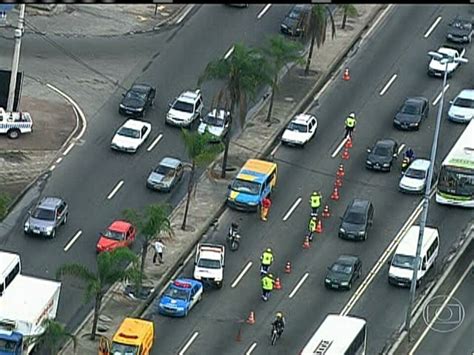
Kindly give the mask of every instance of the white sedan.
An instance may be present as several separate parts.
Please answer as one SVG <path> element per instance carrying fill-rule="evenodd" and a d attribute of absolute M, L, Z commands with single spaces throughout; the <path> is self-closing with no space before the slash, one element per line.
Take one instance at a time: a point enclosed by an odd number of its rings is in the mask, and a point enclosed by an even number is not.
<path fill-rule="evenodd" d="M 428 171 L 431 164 L 430 160 L 426 159 L 415 159 L 409 166 L 405 172 L 402 176 L 399 183 L 399 187 L 400 191 L 410 193 L 422 193 L 425 191 L 428 175 Z"/>
<path fill-rule="evenodd" d="M 297 114 L 289 124 L 285 130 L 283 134 L 281 139 L 283 144 L 294 145 L 298 145 L 303 146 L 313 137 L 316 132 L 318 123 L 316 117 L 312 115 L 308 114 Z"/>
<path fill-rule="evenodd" d="M 135 153 L 138 149 L 144 142 L 150 134 L 151 130 L 151 124 L 148 122 L 139 120 L 129 119 L 118 129 L 112 140 L 111 144 L 111 148 L 115 150 Z"/>

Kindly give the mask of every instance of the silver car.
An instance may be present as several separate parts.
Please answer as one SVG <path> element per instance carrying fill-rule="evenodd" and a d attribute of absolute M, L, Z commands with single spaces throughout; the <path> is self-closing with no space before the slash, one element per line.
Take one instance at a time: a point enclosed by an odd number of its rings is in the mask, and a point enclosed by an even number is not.
<path fill-rule="evenodd" d="M 183 164 L 180 160 L 174 158 L 168 157 L 164 157 L 160 162 L 158 166 L 153 170 L 151 172 L 147 180 L 146 186 L 151 189 L 164 192 L 169 192 L 182 178 L 184 169 Z"/>
<path fill-rule="evenodd" d="M 431 164 L 430 160 L 426 159 L 415 159 L 409 166 L 405 172 L 402 176 L 399 183 L 399 187 L 400 191 L 408 193 L 423 193 L 425 190 L 427 181 L 428 173 L 429 168 Z"/>
<path fill-rule="evenodd" d="M 68 214 L 68 205 L 63 199 L 55 197 L 44 197 L 38 204 L 33 211 L 29 211 L 29 215 L 24 225 L 24 230 L 25 234 L 29 234 L 41 236 L 46 236 L 52 238 L 56 237 L 56 231 L 59 226 L 64 224 L 67 222 Z"/>

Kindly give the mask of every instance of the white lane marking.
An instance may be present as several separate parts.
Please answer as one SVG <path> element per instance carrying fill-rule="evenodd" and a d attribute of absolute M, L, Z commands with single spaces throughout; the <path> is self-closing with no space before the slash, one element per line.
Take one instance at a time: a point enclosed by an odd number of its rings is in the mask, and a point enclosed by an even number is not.
<path fill-rule="evenodd" d="M 399 146 L 397 154 L 399 155 L 403 150 L 406 145 L 404 142 L 403 144 L 402 144 Z"/>
<path fill-rule="evenodd" d="M 257 342 L 254 342 L 250 347 L 245 354 L 246 355 L 250 355 L 256 347 L 257 346 Z"/>
<path fill-rule="evenodd" d="M 270 156 L 274 156 L 275 155 L 277 150 L 278 150 L 281 145 L 281 141 L 280 141 L 271 152 L 270 155 Z"/>
<path fill-rule="evenodd" d="M 391 78 L 384 87 L 380 93 L 380 96 L 383 96 L 392 84 L 396 79 L 397 78 L 397 74 L 393 74 L 393 76 Z"/>
<path fill-rule="evenodd" d="M 179 355 L 183 355 L 188 349 L 199 334 L 199 332 L 195 331 L 197 332 L 194 332 L 190 339 L 188 341 L 182 349 L 180 350 Z"/>
<path fill-rule="evenodd" d="M 50 168 L 49 170 L 52 171 L 56 168 L 56 166 L 54 163 Z"/>
<path fill-rule="evenodd" d="M 190 6 L 181 17 L 177 20 L 176 24 L 180 24 L 190 12 L 194 6 L 195 5 L 190 5 Z"/>
<path fill-rule="evenodd" d="M 336 157 L 345 144 L 348 138 L 349 137 L 345 137 L 341 142 L 334 152 L 332 153 L 331 157 L 334 158 Z"/>
<path fill-rule="evenodd" d="M 440 99 L 441 99 L 442 93 L 443 92 L 440 92 L 433 102 L 433 106 L 436 106 Z M 445 94 L 448 89 L 450 85 L 451 84 L 447 84 L 444 88 L 443 91 Z"/>
<path fill-rule="evenodd" d="M 150 152 L 159 142 L 161 140 L 163 136 L 164 135 L 160 133 L 152 143 L 147 149 L 148 152 Z"/>
<path fill-rule="evenodd" d="M 61 162 L 63 158 L 61 157 L 60 157 L 56 160 L 56 164 L 59 164 Z"/>
<path fill-rule="evenodd" d="M 443 17 L 439 16 L 438 17 L 432 25 L 424 35 L 424 38 L 428 38 L 433 31 L 439 23 Z"/>
<path fill-rule="evenodd" d="M 422 199 L 392 241 L 382 254 L 358 288 L 341 311 L 340 315 L 347 315 L 352 309 L 375 278 L 381 268 L 385 266 L 388 259 L 408 230 L 415 222 L 415 221 L 422 212 L 423 203 L 423 199 Z M 430 200 L 432 198 L 436 190 L 434 186 L 429 196 Z"/>
<path fill-rule="evenodd" d="M 233 45 L 226 53 L 224 56 L 224 59 L 228 59 L 233 52 L 235 48 Z"/>
<path fill-rule="evenodd" d="M 119 181 L 112 191 L 111 191 L 107 197 L 108 200 L 112 199 L 117 192 L 122 186 L 124 183 L 124 181 L 122 180 L 120 181 Z"/>
<path fill-rule="evenodd" d="M 418 347 L 421 343 L 426 335 L 432 328 L 433 323 L 437 320 L 439 316 L 447 304 L 451 299 L 457 290 L 468 274 L 474 266 L 474 261 L 472 261 L 470 265 L 466 268 L 463 274 L 445 300 L 441 306 L 437 310 L 434 317 L 432 318 L 430 322 L 425 328 L 423 332 L 416 342 L 411 350 L 410 349 L 409 355 L 413 355 Z"/>
<path fill-rule="evenodd" d="M 294 203 L 288 211 L 283 218 L 283 221 L 287 221 L 288 219 L 301 202 L 302 200 L 302 198 L 300 196 Z"/>
<path fill-rule="evenodd" d="M 82 234 L 82 230 L 80 230 L 76 232 L 76 233 L 67 244 L 64 248 L 64 251 L 67 252 L 72 246 L 76 241 Z"/>
<path fill-rule="evenodd" d="M 268 3 L 270 4 L 267 4 L 257 16 L 257 19 L 261 19 L 269 9 L 270 8 L 272 4 Z"/>
<path fill-rule="evenodd" d="M 363 38 L 363 40 L 365 40 L 377 26 L 379 23 L 385 16 L 388 12 L 393 6 L 393 4 L 391 4 L 387 6 L 387 7 L 381 14 L 374 23 L 368 30 Z"/>
<path fill-rule="evenodd" d="M 235 288 L 240 281 L 253 264 L 252 261 L 249 261 L 247 264 L 235 280 L 231 285 L 231 288 Z"/>
<path fill-rule="evenodd" d="M 293 298 L 296 293 L 305 281 L 309 275 L 309 274 L 307 271 L 300 280 L 296 286 L 290 294 L 289 297 L 290 299 Z"/>
<path fill-rule="evenodd" d="M 76 143 L 71 143 L 68 147 L 63 153 L 63 156 L 65 156 L 71 151 L 75 144 Z"/>

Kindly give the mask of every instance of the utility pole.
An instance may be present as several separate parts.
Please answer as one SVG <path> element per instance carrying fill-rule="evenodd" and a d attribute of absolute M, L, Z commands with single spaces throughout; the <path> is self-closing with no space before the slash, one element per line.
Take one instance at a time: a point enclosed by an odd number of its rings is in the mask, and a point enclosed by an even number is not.
<path fill-rule="evenodd" d="M 9 91 L 7 106 L 7 112 L 13 111 L 15 95 L 17 77 L 19 64 L 20 55 L 21 41 L 24 30 L 24 26 L 25 4 L 21 4 L 20 9 L 18 21 L 18 26 L 15 30 L 15 45 L 11 73 Z"/>

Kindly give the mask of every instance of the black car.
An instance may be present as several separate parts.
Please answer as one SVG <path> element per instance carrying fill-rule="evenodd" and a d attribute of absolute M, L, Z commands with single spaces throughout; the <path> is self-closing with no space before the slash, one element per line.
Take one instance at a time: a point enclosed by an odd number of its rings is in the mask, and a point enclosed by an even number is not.
<path fill-rule="evenodd" d="M 369 226 L 370 228 L 373 223 L 374 207 L 370 201 L 356 198 L 351 201 L 347 207 L 343 217 L 341 217 L 341 222 L 339 230 L 339 237 L 344 239 L 359 240 L 363 240 L 367 239 Z"/>
<path fill-rule="evenodd" d="M 393 162 L 398 156 L 398 144 L 395 140 L 388 138 L 377 141 L 372 148 L 367 148 L 368 155 L 366 161 L 366 168 L 375 170 L 384 171 L 390 171 L 392 167 Z"/>
<path fill-rule="evenodd" d="M 153 106 L 156 92 L 156 89 L 147 84 L 135 84 L 122 96 L 124 96 L 119 106 L 119 114 L 129 117 L 144 117 L 146 111 L 149 107 Z"/>
<path fill-rule="evenodd" d="M 328 271 L 325 280 L 325 285 L 327 288 L 340 289 L 351 289 L 354 282 L 361 276 L 362 270 L 362 263 L 360 259 L 356 256 L 350 255 L 342 255 L 331 265 L 333 266 L 328 267 Z"/>
<path fill-rule="evenodd" d="M 415 129 L 415 130 L 419 129 L 422 120 L 428 117 L 429 108 L 429 104 L 427 99 L 423 97 L 413 97 L 411 98 L 407 98 L 404 103 L 400 108 L 398 112 L 395 116 L 393 121 L 393 125 L 397 128 L 406 130 Z"/>
<path fill-rule="evenodd" d="M 292 36 L 299 36 L 303 33 L 304 29 L 304 25 L 307 17 L 311 9 L 311 5 L 305 4 L 299 4 L 293 6 L 287 14 L 283 20 L 280 26 L 280 31 L 284 34 Z"/>
<path fill-rule="evenodd" d="M 446 36 L 449 41 L 457 43 L 470 43 L 471 41 L 473 30 L 473 25 L 471 21 L 457 17 L 449 24 L 448 31 Z"/>

